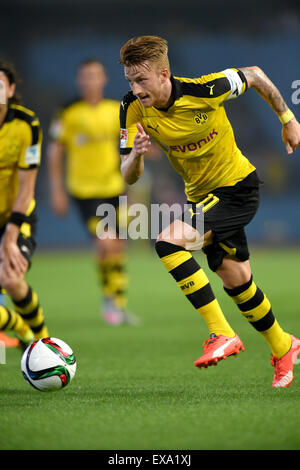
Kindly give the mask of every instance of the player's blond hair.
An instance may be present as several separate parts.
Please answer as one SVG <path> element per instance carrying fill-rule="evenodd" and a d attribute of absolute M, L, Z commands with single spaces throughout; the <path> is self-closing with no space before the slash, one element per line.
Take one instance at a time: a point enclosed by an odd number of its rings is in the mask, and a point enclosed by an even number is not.
<path fill-rule="evenodd" d="M 127 67 L 144 64 L 147 61 L 156 63 L 158 67 L 167 69 L 170 72 L 170 66 L 168 56 L 168 44 L 166 40 L 158 36 L 141 36 L 132 38 L 123 45 L 120 51 L 120 59 L 119 63 Z"/>

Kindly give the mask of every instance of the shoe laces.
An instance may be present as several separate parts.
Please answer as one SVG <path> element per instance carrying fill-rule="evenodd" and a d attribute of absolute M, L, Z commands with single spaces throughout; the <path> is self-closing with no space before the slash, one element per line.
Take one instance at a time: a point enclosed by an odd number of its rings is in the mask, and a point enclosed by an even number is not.
<path fill-rule="evenodd" d="M 279 360 L 276 356 L 272 356 L 270 361 L 272 366 L 275 367 Z"/>
<path fill-rule="evenodd" d="M 218 336 L 214 334 L 212 334 L 208 339 L 203 342 L 202 346 L 204 349 L 204 351 L 210 350 L 209 349 L 215 342 L 218 338 Z"/>
<path fill-rule="evenodd" d="M 276 380 L 282 377 L 282 372 L 280 366 L 280 359 L 273 355 L 270 360 L 271 364 L 274 368 L 274 375 Z"/>

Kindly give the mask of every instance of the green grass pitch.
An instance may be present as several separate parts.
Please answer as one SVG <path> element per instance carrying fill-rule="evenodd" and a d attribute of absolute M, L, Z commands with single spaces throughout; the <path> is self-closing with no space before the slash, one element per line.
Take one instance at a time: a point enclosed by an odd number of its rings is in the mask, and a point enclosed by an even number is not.
<path fill-rule="evenodd" d="M 201 344 L 207 337 L 207 329 L 199 314 L 195 312 L 163 267 L 153 250 L 144 249 L 136 252 L 131 249 L 129 260 L 130 286 L 130 308 L 142 318 L 143 324 L 138 327 L 109 327 L 100 320 L 98 279 L 90 252 L 56 253 L 37 253 L 28 277 L 32 286 L 38 291 L 44 308 L 51 335 L 63 339 L 73 348 L 77 359 L 77 372 L 73 382 L 61 391 L 49 393 L 39 392 L 30 387 L 22 377 L 20 367 L 21 352 L 16 349 L 7 349 L 6 364 L 0 366 L 0 449 L 167 449 L 171 450 L 192 449 L 248 450 L 257 449 L 300 449 L 300 364 L 291 388 L 278 390 L 271 387 L 273 369 L 270 364 L 270 353 L 262 338 L 242 317 L 237 308 L 225 294 L 217 277 L 207 269 L 205 260 L 200 254 L 197 258 L 206 271 L 227 317 L 244 342 L 246 351 L 205 370 L 198 370 L 192 362 L 202 354 Z M 271 301 L 274 313 L 283 327 L 294 334 L 300 336 L 300 301 L 299 278 L 300 250 L 281 251 L 277 250 L 262 251 L 253 249 L 252 266 L 256 283 L 265 291 Z"/>

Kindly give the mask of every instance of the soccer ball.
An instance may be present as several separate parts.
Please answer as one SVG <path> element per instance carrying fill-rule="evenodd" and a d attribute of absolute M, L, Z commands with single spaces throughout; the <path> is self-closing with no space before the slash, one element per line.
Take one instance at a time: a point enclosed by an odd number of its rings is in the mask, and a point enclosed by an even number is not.
<path fill-rule="evenodd" d="M 32 343 L 25 351 L 21 360 L 21 368 L 24 377 L 32 387 L 40 391 L 54 391 L 59 390 L 65 387 L 70 383 L 74 376 L 76 371 L 76 361 L 75 356 L 72 350 L 63 340 L 51 337 L 40 339 Z"/>

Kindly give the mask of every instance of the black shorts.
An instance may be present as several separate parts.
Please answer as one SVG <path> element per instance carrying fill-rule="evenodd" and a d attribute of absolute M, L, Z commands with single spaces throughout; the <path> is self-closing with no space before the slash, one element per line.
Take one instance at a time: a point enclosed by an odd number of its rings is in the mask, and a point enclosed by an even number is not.
<path fill-rule="evenodd" d="M 20 228 L 20 232 L 17 240 L 17 244 L 24 258 L 28 261 L 29 265 L 28 270 L 31 265 L 31 258 L 35 250 L 36 246 L 35 236 L 36 232 L 37 218 L 36 213 L 34 210 L 31 215 L 27 217 L 26 222 L 22 224 Z M 1 240 L 5 231 L 6 225 L 0 228 L 0 240 Z"/>
<path fill-rule="evenodd" d="M 182 220 L 195 228 L 196 224 L 197 210 L 199 214 L 199 203 L 202 208 L 204 215 L 204 234 L 212 230 L 212 244 L 206 246 L 201 250 L 206 254 L 209 267 L 213 272 L 220 266 L 225 256 L 230 255 L 241 261 L 245 261 L 249 259 L 249 253 L 246 235 L 244 227 L 252 220 L 256 213 L 259 205 L 259 184 L 261 183 L 257 175 L 256 170 L 234 186 L 217 188 L 197 203 L 188 201 L 189 209 L 183 213 Z M 189 211 L 189 217 L 186 216 Z"/>
<path fill-rule="evenodd" d="M 118 214 L 119 206 L 119 196 L 108 198 L 94 198 L 82 199 L 77 197 L 71 196 L 76 205 L 79 211 L 80 216 L 88 232 L 88 234 L 94 237 L 96 236 L 96 232 L 97 226 L 103 217 L 96 215 L 98 207 L 102 204 L 108 204 L 112 205 L 116 212 L 116 216 Z M 116 233 L 119 233 L 118 217 L 116 217 Z"/>

